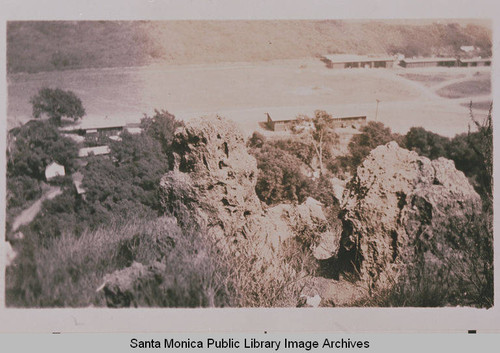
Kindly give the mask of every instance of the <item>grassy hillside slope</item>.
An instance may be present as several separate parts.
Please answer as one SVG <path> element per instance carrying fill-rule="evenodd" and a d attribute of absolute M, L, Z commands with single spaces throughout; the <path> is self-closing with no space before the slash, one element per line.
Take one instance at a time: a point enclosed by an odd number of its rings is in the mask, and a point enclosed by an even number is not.
<path fill-rule="evenodd" d="M 475 45 L 481 47 L 485 56 L 491 53 L 491 29 L 474 21 L 461 20 L 460 24 L 443 21 L 439 23 L 395 22 L 387 21 L 281 20 L 274 21 L 97 21 L 9 22 L 7 26 L 7 62 L 8 72 L 30 72 L 97 67 L 115 67 L 144 65 L 159 62 L 179 64 L 274 60 L 310 57 L 328 53 L 355 53 L 359 54 L 403 52 L 407 55 L 453 54 L 462 45 Z"/>

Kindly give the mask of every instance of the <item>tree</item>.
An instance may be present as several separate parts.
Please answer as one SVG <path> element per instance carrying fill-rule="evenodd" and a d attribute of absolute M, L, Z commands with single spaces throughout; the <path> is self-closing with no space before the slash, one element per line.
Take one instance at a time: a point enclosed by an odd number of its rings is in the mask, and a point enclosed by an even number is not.
<path fill-rule="evenodd" d="M 391 133 L 391 128 L 385 127 L 383 123 L 370 121 L 367 125 L 363 126 L 360 130 L 362 134 L 354 135 L 348 146 L 350 155 L 347 159 L 348 167 L 353 171 L 357 168 L 368 154 L 375 148 L 380 145 L 382 145 L 394 140 L 400 143 L 400 136 Z"/>
<path fill-rule="evenodd" d="M 326 151 L 339 139 L 333 128 L 333 117 L 325 111 L 317 110 L 313 119 L 306 116 L 299 116 L 297 125 L 295 126 L 294 131 L 298 133 L 304 133 L 309 143 L 313 148 L 319 164 L 320 172 L 322 175 L 324 172 L 324 156 Z"/>
<path fill-rule="evenodd" d="M 421 127 L 412 127 L 405 136 L 403 142 L 406 148 L 414 151 L 418 153 L 419 155 L 427 157 L 431 159 L 435 159 L 446 155 L 446 151 L 447 145 L 451 142 L 448 138 L 439 135 L 426 130 Z"/>
<path fill-rule="evenodd" d="M 15 140 L 11 147 L 7 157 L 7 176 L 14 177 L 24 175 L 40 180 L 44 180 L 44 175 L 45 167 L 53 161 L 55 161 L 65 167 L 67 174 L 76 168 L 76 163 L 78 151 L 76 143 L 72 140 L 62 136 L 54 125 L 44 121 L 31 121 L 21 127 L 13 129 L 10 133 Z"/>
<path fill-rule="evenodd" d="M 301 172 L 301 168 L 302 162 L 296 157 L 287 152 L 266 143 L 255 155 L 257 161 L 257 165 L 260 171 L 256 187 L 256 192 L 259 198 L 268 204 L 273 204 L 285 201 L 302 202 L 308 196 L 310 180 Z"/>
<path fill-rule="evenodd" d="M 492 205 L 493 195 L 493 133 L 492 112 L 493 106 L 491 103 L 487 118 L 482 122 L 478 121 L 474 116 L 472 110 L 472 101 L 470 104 L 470 117 L 478 130 L 476 134 L 472 134 L 469 130 L 468 138 L 468 142 L 471 147 L 479 157 L 479 163 L 482 173 L 478 175 L 479 188 L 481 189 L 488 202 L 488 207 Z"/>
<path fill-rule="evenodd" d="M 155 109 L 155 115 L 151 117 L 144 115 L 143 119 L 141 119 L 141 127 L 147 134 L 161 143 L 164 152 L 168 153 L 174 138 L 175 130 L 179 127 L 184 126 L 184 123 L 182 121 L 176 120 L 175 116 L 166 110 L 159 110 L 161 111 Z"/>
<path fill-rule="evenodd" d="M 56 124 L 60 125 L 62 117 L 67 117 L 76 120 L 83 117 L 86 113 L 81 101 L 72 91 L 64 91 L 58 88 L 57 89 L 43 88 L 39 90 L 37 95 L 33 96 L 30 100 L 33 110 L 33 117 L 38 118 L 43 114 L 47 114 Z"/>

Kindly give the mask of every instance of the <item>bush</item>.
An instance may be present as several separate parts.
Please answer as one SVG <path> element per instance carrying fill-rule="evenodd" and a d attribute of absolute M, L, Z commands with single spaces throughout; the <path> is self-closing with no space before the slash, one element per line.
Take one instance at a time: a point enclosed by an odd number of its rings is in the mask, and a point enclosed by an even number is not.
<path fill-rule="evenodd" d="M 133 261 L 147 264 L 157 261 L 163 261 L 168 264 L 160 287 L 146 287 L 137 298 L 140 306 L 173 306 L 188 307 L 207 306 L 210 301 L 221 307 L 226 303 L 225 293 L 219 291 L 211 292 L 210 287 L 211 276 L 218 276 L 223 273 L 212 267 L 203 238 L 200 234 L 184 232 L 170 219 L 162 218 L 152 221 L 146 221 L 139 218 L 133 218 L 123 225 L 121 220 L 111 222 L 107 225 L 93 232 L 85 231 L 79 238 L 68 231 L 60 237 L 51 239 L 44 248 L 38 248 L 29 238 L 24 242 L 15 265 L 9 267 L 6 274 L 7 278 L 6 299 L 8 306 L 47 307 L 81 307 L 90 305 L 105 306 L 104 295 L 95 291 L 102 282 L 105 275 L 131 265 Z M 215 294 L 215 298 L 208 297 Z"/>
<path fill-rule="evenodd" d="M 255 154 L 257 161 L 257 165 L 260 171 L 256 187 L 256 192 L 259 198 L 268 204 L 275 204 L 283 201 L 302 202 L 308 195 L 309 180 L 301 171 L 300 167 L 302 163 L 298 158 L 278 148 L 268 145 L 266 145 Z"/>
<path fill-rule="evenodd" d="M 69 307 L 106 306 L 103 292 L 96 293 L 96 289 L 102 284 L 105 275 L 129 266 L 135 261 L 147 265 L 157 262 L 166 264 L 165 271 L 152 281 L 141 281 L 134 295 L 134 301 L 137 306 L 163 307 L 248 306 L 268 307 L 295 306 L 305 273 L 295 270 L 291 263 L 300 253 L 292 253 L 286 249 L 267 259 L 262 257 L 258 239 L 250 239 L 237 243 L 231 251 L 218 245 L 198 231 L 179 228 L 171 218 L 163 217 L 152 221 L 133 217 L 125 224 L 120 220 L 114 220 L 94 231 L 84 231 L 79 237 L 69 232 L 47 241 L 46 246 L 40 248 L 32 238 L 27 238 L 21 245 L 20 252 L 15 264 L 6 269 L 6 305 L 10 307 Z"/>
<path fill-rule="evenodd" d="M 155 113 L 153 117 L 150 117 L 146 115 L 144 117 L 141 121 L 141 126 L 146 134 L 150 136 L 154 139 L 160 142 L 163 149 L 164 153 L 169 153 L 170 149 L 174 136 L 175 130 L 180 127 L 185 125 L 182 121 L 176 120 L 174 115 L 165 110 L 159 110 L 161 111 L 155 109 Z"/>
<path fill-rule="evenodd" d="M 46 121 L 31 121 L 21 127 L 11 130 L 10 134 L 15 137 L 15 141 L 7 156 L 7 173 L 8 177 L 21 176 L 28 176 L 35 179 L 41 180 L 45 180 L 45 169 L 47 165 L 54 161 L 64 166 L 67 174 L 76 169 L 76 163 L 78 151 L 76 143 L 71 139 L 61 136 L 56 126 Z"/>
<path fill-rule="evenodd" d="M 432 159 L 436 159 L 447 155 L 447 147 L 450 142 L 448 138 L 439 135 L 426 130 L 421 127 L 412 127 L 404 137 L 403 142 L 403 147 L 416 152 L 420 155 Z"/>
<path fill-rule="evenodd" d="M 395 140 L 401 144 L 402 137 L 391 132 L 390 128 L 385 127 L 383 123 L 370 121 L 367 125 L 363 126 L 360 130 L 361 134 L 353 136 L 348 146 L 349 155 L 341 159 L 342 161 L 343 167 L 352 173 L 354 173 L 356 169 L 370 152 L 379 145 L 383 145 L 394 140 Z"/>

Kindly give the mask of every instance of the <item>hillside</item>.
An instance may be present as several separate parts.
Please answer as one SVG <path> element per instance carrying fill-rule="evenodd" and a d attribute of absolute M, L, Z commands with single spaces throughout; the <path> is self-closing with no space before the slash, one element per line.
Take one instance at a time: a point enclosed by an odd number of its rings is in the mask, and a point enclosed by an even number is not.
<path fill-rule="evenodd" d="M 474 45 L 481 48 L 483 55 L 491 55 L 491 30 L 486 22 L 459 20 L 455 24 L 449 21 L 439 21 L 435 23 L 410 21 L 341 21 L 281 20 L 274 21 L 97 21 L 11 22 L 7 23 L 7 68 L 9 73 L 24 72 L 34 72 L 81 68 L 139 66 L 155 63 L 188 64 L 226 62 L 247 62 L 312 57 L 327 53 L 392 53 L 401 52 L 408 56 L 437 54 L 453 55 L 461 45 Z"/>

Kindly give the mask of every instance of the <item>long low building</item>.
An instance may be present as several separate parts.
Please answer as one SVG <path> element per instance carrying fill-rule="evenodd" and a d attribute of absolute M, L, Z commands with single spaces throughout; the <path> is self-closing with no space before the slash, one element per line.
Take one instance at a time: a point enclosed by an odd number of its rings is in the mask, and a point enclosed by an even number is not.
<path fill-rule="evenodd" d="M 442 58 L 438 57 L 433 58 L 416 58 L 412 59 L 408 58 L 401 60 L 400 65 L 406 68 L 429 67 L 453 67 L 458 66 L 458 59 L 451 57 L 444 57 Z"/>
<path fill-rule="evenodd" d="M 331 55 L 326 55 L 322 56 L 322 60 L 326 63 L 328 68 L 392 68 L 396 59 L 390 56 L 375 56 L 361 55 L 339 54 L 335 54 Z"/>
<path fill-rule="evenodd" d="M 353 116 L 351 117 L 340 117 L 332 118 L 332 128 L 338 128 L 353 127 L 358 128 L 366 124 L 366 116 Z M 275 131 L 288 131 L 292 129 L 297 123 L 297 119 L 277 120 L 272 119 L 269 113 L 266 113 L 267 117 L 267 125 L 270 130 Z"/>
<path fill-rule="evenodd" d="M 491 58 L 471 58 L 469 59 L 459 59 L 458 62 L 459 66 L 464 67 L 476 67 L 487 66 L 491 66 Z"/>

